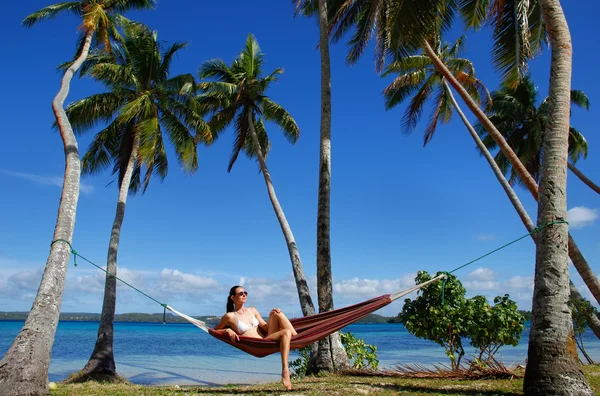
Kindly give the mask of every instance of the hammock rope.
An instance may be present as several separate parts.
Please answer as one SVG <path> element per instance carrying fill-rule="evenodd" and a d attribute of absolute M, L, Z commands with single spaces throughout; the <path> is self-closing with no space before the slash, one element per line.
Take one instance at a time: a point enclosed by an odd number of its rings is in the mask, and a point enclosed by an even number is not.
<path fill-rule="evenodd" d="M 444 293 L 445 285 L 448 275 L 476 262 L 523 239 L 536 233 L 547 227 L 557 224 L 568 224 L 567 220 L 557 220 L 539 227 L 528 233 L 450 271 L 445 271 L 428 281 L 390 295 L 386 295 L 351 306 L 335 310 L 342 313 L 343 318 L 337 320 L 330 314 L 335 311 L 324 312 L 307 317 L 296 318 L 291 320 L 294 325 L 303 328 L 315 327 L 315 322 L 319 327 L 318 331 L 306 331 L 307 335 L 294 347 L 298 348 L 307 345 L 315 341 L 315 337 L 319 337 L 324 332 L 335 332 L 347 324 L 351 323 L 384 306 L 395 300 L 442 279 L 442 305 L 444 301 Z M 74 257 L 74 265 L 77 266 L 76 258 L 78 257 L 118 280 L 131 288 L 162 306 L 164 310 L 162 323 L 166 323 L 166 309 L 184 319 L 200 329 L 223 341 L 228 342 L 228 338 L 210 329 L 206 323 L 178 311 L 166 304 L 159 301 L 84 257 L 74 250 L 70 242 L 64 239 L 56 239 L 51 244 L 58 242 L 66 243 Z M 256 356 L 261 357 L 273 352 L 262 352 L 265 348 L 264 344 L 271 340 L 258 339 L 254 340 L 247 337 L 240 337 L 246 339 L 246 343 L 254 345 L 246 348 L 241 347 L 239 342 L 230 344 Z M 355 315 L 350 314 L 353 309 L 361 310 Z M 322 324 L 328 321 L 330 324 Z"/>

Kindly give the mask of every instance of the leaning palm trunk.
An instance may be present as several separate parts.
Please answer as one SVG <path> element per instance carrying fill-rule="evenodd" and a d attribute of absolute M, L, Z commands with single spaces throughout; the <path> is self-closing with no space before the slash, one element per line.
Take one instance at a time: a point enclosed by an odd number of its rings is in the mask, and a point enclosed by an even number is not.
<path fill-rule="evenodd" d="M 320 157 L 317 218 L 317 285 L 319 312 L 324 312 L 334 310 L 332 290 L 331 254 L 330 245 L 330 200 L 331 166 L 331 80 L 327 14 L 327 0 L 318 0 L 318 13 L 320 37 L 319 42 L 321 65 L 321 114 L 320 137 Z M 311 356 L 308 373 L 316 373 L 323 371 L 335 371 L 349 368 L 348 357 L 337 331 L 319 342 L 317 356 Z"/>
<path fill-rule="evenodd" d="M 483 143 L 479 136 L 462 111 L 446 81 L 443 82 L 448 93 L 453 106 L 480 150 L 492 169 L 494 174 L 504 190 L 507 196 L 517 212 L 527 230 L 531 233 L 535 230 L 535 226 L 522 204 L 513 188 L 509 184 L 500 168 L 487 148 Z M 600 320 L 594 315 L 589 315 L 586 319 L 588 325 L 592 330 L 596 336 L 600 339 Z M 581 297 L 580 293 L 576 288 L 574 284 L 570 280 L 570 286 L 571 294 Z M 535 244 L 536 242 L 535 234 L 530 234 Z"/>
<path fill-rule="evenodd" d="M 53 240 L 39 289 L 30 312 L 23 327 L 0 363 L 0 395 L 48 394 L 47 382 L 51 351 L 59 318 L 61 301 L 69 258 L 71 251 L 66 241 L 71 242 L 75 223 L 80 184 L 80 162 L 77 142 L 63 106 L 69 91 L 71 79 L 88 55 L 91 43 L 93 32 L 88 32 L 80 55 L 64 74 L 59 91 L 51 104 L 63 142 L 66 162 L 63 186 Z"/>
<path fill-rule="evenodd" d="M 304 273 L 297 245 L 291 229 L 276 195 L 273 185 L 260 145 L 254 126 L 253 113 L 252 107 L 247 110 L 247 116 L 253 144 L 267 188 L 268 194 L 279 222 L 286 241 L 291 261 L 301 307 L 304 316 L 313 315 L 315 310 Z"/>
<path fill-rule="evenodd" d="M 439 58 L 426 40 L 423 45 L 427 55 L 431 60 L 435 66 L 443 75 L 449 84 L 454 88 L 490 135 L 498 145 L 536 201 L 538 200 L 538 187 L 536 183 L 514 152 L 503 137 L 485 114 L 460 83 L 456 79 L 445 65 Z M 587 263 L 569 232 L 568 237 L 569 254 L 576 269 L 598 303 L 600 303 L 600 282 Z"/>
<path fill-rule="evenodd" d="M 116 368 L 113 351 L 114 339 L 114 319 L 116 304 L 116 294 L 117 256 L 121 230 L 125 213 L 126 202 L 139 148 L 139 134 L 135 132 L 132 149 L 124 175 L 120 185 L 116 213 L 111 232 L 107 260 L 107 271 L 105 283 L 104 297 L 100 322 L 96 343 L 94 349 L 88 362 L 76 380 L 85 380 L 89 379 L 102 380 L 113 380 L 116 376 Z"/>
<path fill-rule="evenodd" d="M 567 165 L 568 167 L 580 180 L 594 191 L 599 194 L 600 194 L 600 186 L 597 185 L 588 178 L 578 169 L 570 162 L 568 162 Z"/>
<path fill-rule="evenodd" d="M 565 223 L 544 228 L 537 234 L 535 275 L 531 325 L 529 340 L 528 357 L 523 388 L 526 395 L 593 395 L 578 362 L 569 351 L 576 348 L 569 336 L 573 332 L 571 316 L 568 306 L 569 297 L 568 250 L 568 227 Z M 572 51 L 570 34 L 559 0 L 539 0 L 540 5 L 549 34 L 552 52 L 549 95 L 549 119 L 543 142 L 543 152 L 538 203 L 538 224 L 543 225 L 553 221 L 566 219 L 566 177 L 568 154 Z"/>
<path fill-rule="evenodd" d="M 592 313 L 586 319 L 587 324 L 596 336 L 596 337 L 600 339 L 600 319 L 596 315 Z M 582 295 L 579 292 L 571 280 L 570 285 L 570 294 L 571 298 L 578 299 L 583 299 Z"/>

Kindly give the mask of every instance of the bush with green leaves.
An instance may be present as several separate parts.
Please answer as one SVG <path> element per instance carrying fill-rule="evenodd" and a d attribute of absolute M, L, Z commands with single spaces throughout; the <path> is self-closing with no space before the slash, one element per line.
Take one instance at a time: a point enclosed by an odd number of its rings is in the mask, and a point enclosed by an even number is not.
<path fill-rule="evenodd" d="M 366 344 L 363 339 L 357 339 L 351 332 L 342 333 L 340 335 L 341 341 L 344 346 L 348 357 L 353 363 L 352 368 L 359 369 L 368 368 L 374 370 L 378 370 L 379 361 L 377 357 L 377 346 Z"/>
<path fill-rule="evenodd" d="M 569 305 L 572 314 L 573 328 L 577 345 L 589 364 L 595 364 L 591 357 L 588 354 L 584 347 L 583 340 L 583 334 L 586 328 L 588 318 L 592 316 L 598 316 L 598 311 L 587 299 L 578 297 L 572 296 L 569 301 Z"/>
<path fill-rule="evenodd" d="M 418 297 L 413 300 L 406 298 L 404 306 L 398 317 L 410 333 L 418 337 L 433 341 L 444 347 L 446 354 L 450 359 L 452 368 L 458 368 L 461 360 L 465 353 L 461 340 L 468 335 L 468 319 L 465 315 L 466 308 L 465 289 L 455 276 L 450 274 L 445 280 L 432 283 L 420 289 Z M 433 278 L 427 271 L 419 271 L 415 279 L 416 284 L 427 282 Z M 440 271 L 436 276 L 441 275 Z"/>
<path fill-rule="evenodd" d="M 509 298 L 509 295 L 505 294 L 504 296 L 498 296 L 494 298 L 494 306 L 490 306 L 485 297 L 481 296 L 476 296 L 468 300 L 466 306 L 466 315 L 470 318 L 467 332 L 470 339 L 470 344 L 479 350 L 479 355 L 477 359 L 480 363 L 485 364 L 495 361 L 494 356 L 502 346 L 507 345 L 517 346 L 524 328 L 525 318 L 519 312 L 516 303 Z"/>
<path fill-rule="evenodd" d="M 365 368 L 374 370 L 378 370 L 379 361 L 377 357 L 377 346 L 366 344 L 364 340 L 356 338 L 351 332 L 341 332 L 340 335 L 341 341 L 346 351 L 348 358 L 353 362 L 352 367 L 356 369 L 361 369 Z M 310 346 L 299 349 L 300 357 L 288 363 L 290 367 L 294 372 L 294 376 L 298 376 L 301 377 L 305 375 L 308 369 L 310 356 Z"/>
<path fill-rule="evenodd" d="M 421 288 L 416 299 L 406 299 L 404 306 L 398 317 L 410 333 L 419 337 L 433 341 L 444 347 L 453 369 L 458 368 L 465 353 L 463 343 L 463 339 L 470 339 L 470 344 L 479 350 L 479 356 L 476 360 L 478 364 L 483 365 L 493 360 L 494 356 L 503 345 L 517 345 L 524 329 L 524 317 L 519 313 L 516 303 L 506 295 L 494 299 L 495 306 L 491 307 L 484 296 L 476 296 L 470 299 L 465 299 L 465 290 L 461 283 L 454 275 L 448 274 L 446 280 L 433 283 Z M 415 280 L 416 285 L 434 278 L 425 271 L 419 271 Z M 443 274 L 439 271 L 436 276 Z"/>

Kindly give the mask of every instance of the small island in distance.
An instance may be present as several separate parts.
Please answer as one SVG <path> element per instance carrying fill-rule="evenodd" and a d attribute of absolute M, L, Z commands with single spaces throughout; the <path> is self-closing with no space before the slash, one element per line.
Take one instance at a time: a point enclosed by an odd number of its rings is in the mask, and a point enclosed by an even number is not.
<path fill-rule="evenodd" d="M 125 313 L 115 315 L 114 322 L 135 323 L 135 322 L 144 323 L 162 323 L 164 318 L 163 313 L 156 313 L 152 314 L 144 313 Z M 100 313 L 61 313 L 58 321 L 100 322 Z M 370 314 L 354 323 L 361 324 L 396 323 L 401 323 L 396 317 L 389 317 L 376 314 Z M 23 321 L 27 318 L 28 312 L 4 312 L 0 311 L 0 321 Z M 217 324 L 221 316 L 208 315 L 206 316 L 193 316 L 194 318 L 205 322 L 211 327 Z M 166 313 L 166 323 L 188 323 L 187 321 L 170 313 Z M 518 311 L 524 316 L 526 321 L 530 321 L 531 313 L 528 311 Z"/>

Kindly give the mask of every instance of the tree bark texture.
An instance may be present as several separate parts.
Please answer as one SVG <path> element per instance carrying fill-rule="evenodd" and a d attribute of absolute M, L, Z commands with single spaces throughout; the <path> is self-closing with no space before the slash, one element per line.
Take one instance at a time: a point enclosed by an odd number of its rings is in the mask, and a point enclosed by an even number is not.
<path fill-rule="evenodd" d="M 64 288 L 66 273 L 71 251 L 67 243 L 59 241 L 52 244 L 38 292 L 24 325 L 0 363 L 0 395 L 47 395 L 48 370 L 55 333 L 58 324 L 62 295 Z M 74 230 L 79 193 L 81 168 L 77 141 L 63 106 L 69 91 L 71 79 L 88 55 L 92 39 L 93 32 L 89 30 L 86 34 L 84 45 L 79 56 L 63 75 L 59 91 L 52 103 L 52 107 L 63 143 L 65 156 L 65 169 L 63 186 L 53 238 L 53 242 L 61 239 L 71 243 Z"/>
<path fill-rule="evenodd" d="M 580 180 L 594 191 L 599 194 L 600 194 L 600 186 L 597 185 L 593 182 L 587 177 L 577 168 L 570 162 L 568 162 L 567 165 L 568 167 Z"/>
<path fill-rule="evenodd" d="M 574 344 L 571 314 L 568 306 L 569 294 L 568 253 L 568 225 L 557 224 L 543 229 L 537 234 L 535 275 L 531 324 L 529 340 L 528 357 L 523 388 L 526 395 L 593 395 L 580 368 L 579 362 L 570 352 Z M 566 220 L 566 177 L 568 154 L 572 51 L 570 34 L 560 3 L 556 0 L 539 0 L 552 47 L 549 98 L 549 118 L 543 145 L 544 156 L 542 162 L 538 202 L 538 227 L 558 220 Z"/>
<path fill-rule="evenodd" d="M 116 378 L 116 368 L 113 349 L 114 343 L 114 319 L 116 307 L 117 269 L 117 257 L 122 226 L 124 219 L 127 199 L 130 185 L 138 154 L 140 138 L 138 133 L 134 131 L 133 143 L 127 166 L 120 185 L 115 217 L 112 226 L 107 257 L 107 273 L 105 279 L 105 286 L 102 310 L 97 338 L 93 352 L 82 372 L 82 379 L 90 378 L 97 380 L 110 380 Z"/>
<path fill-rule="evenodd" d="M 302 311 L 304 316 L 313 315 L 315 311 L 307 282 L 305 277 L 299 252 L 294 236 L 276 195 L 269 171 L 263 156 L 259 141 L 254 127 L 253 110 L 250 108 L 247 112 L 248 123 L 254 148 L 266 183 L 268 194 L 285 238 L 289 253 Z"/>
<path fill-rule="evenodd" d="M 327 0 L 318 0 L 319 42 L 321 65 L 321 110 L 320 133 L 320 153 L 318 199 L 317 222 L 317 286 L 319 313 L 334 310 L 332 283 L 330 233 L 331 150 L 331 81 L 327 7 Z M 317 355 L 311 357 L 309 373 L 317 373 L 321 371 L 335 371 L 349 368 L 348 358 L 340 338 L 338 331 L 319 341 Z"/>

